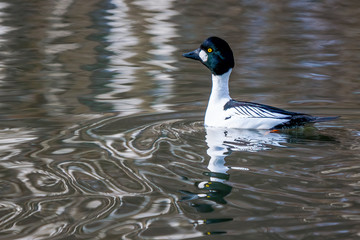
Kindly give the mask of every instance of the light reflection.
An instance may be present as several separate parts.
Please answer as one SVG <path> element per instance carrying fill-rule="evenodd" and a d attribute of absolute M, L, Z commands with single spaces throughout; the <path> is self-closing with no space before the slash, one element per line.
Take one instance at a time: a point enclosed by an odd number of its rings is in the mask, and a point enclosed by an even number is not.
<path fill-rule="evenodd" d="M 111 0 L 111 8 L 106 10 L 106 14 L 103 16 L 107 29 L 105 33 L 103 45 L 105 50 L 102 57 L 105 67 L 98 73 L 94 73 L 94 81 L 99 82 L 106 75 L 105 80 L 106 92 L 103 91 L 92 98 L 97 102 L 102 103 L 106 106 L 111 106 L 111 110 L 118 112 L 120 116 L 132 115 L 144 111 L 148 111 L 167 112 L 172 111 L 167 100 L 173 96 L 173 91 L 174 77 L 172 72 L 178 68 L 174 66 L 176 62 L 175 53 L 178 50 L 172 40 L 177 37 L 177 24 L 173 23 L 172 18 L 180 13 L 172 9 L 175 1 L 165 1 L 157 2 L 144 0 L 140 1 L 131 2 L 124 0 Z M 134 12 L 136 12 L 136 16 L 134 19 Z"/>
<path fill-rule="evenodd" d="M 137 80 L 135 75 L 137 67 L 129 61 L 129 58 L 134 57 L 136 54 L 134 47 L 140 42 L 133 32 L 133 24 L 128 13 L 130 9 L 127 3 L 123 0 L 112 0 L 113 8 L 108 10 L 108 14 L 105 18 L 110 28 L 108 33 L 105 39 L 108 45 L 105 49 L 112 53 L 107 57 L 109 62 L 106 70 L 112 73 L 112 77 L 105 86 L 110 87 L 110 91 L 96 95 L 96 101 L 104 103 L 110 103 L 115 111 L 121 112 L 123 115 L 134 114 L 140 111 L 143 100 L 137 97 L 119 98 L 121 94 L 132 91 L 134 87 L 133 85 Z"/>
<path fill-rule="evenodd" d="M 65 16 L 74 1 L 75 0 L 67 0 L 63 1 L 59 1 L 55 2 L 52 10 L 47 17 L 48 23 L 46 30 L 46 37 L 42 40 L 45 56 L 43 62 L 45 69 L 43 72 L 43 77 L 47 79 L 44 88 L 44 96 L 48 103 L 44 106 L 47 110 L 48 114 L 52 116 L 56 116 L 63 115 L 67 109 L 63 99 L 60 94 L 65 92 L 67 82 L 65 78 L 71 74 L 65 70 L 65 65 L 58 60 L 58 56 L 67 51 L 79 49 L 79 43 L 55 43 L 60 39 L 74 34 L 73 31 L 68 30 L 70 25 L 70 24 L 66 22 Z"/>
<path fill-rule="evenodd" d="M 34 170 L 33 164 L 22 160 L 12 161 L 13 158 L 20 155 L 23 151 L 23 147 L 20 145 L 28 143 L 37 139 L 33 131 L 20 128 L 14 128 L 10 129 L 4 129 L 0 130 L 0 159 L 1 157 L 0 165 L 2 169 L 1 173 L 0 186 L 1 197 L 0 204 L 0 208 L 3 213 L 0 217 L 0 221 L 2 226 L 18 218 L 23 212 L 23 207 L 12 201 L 7 200 L 16 197 L 22 197 L 25 190 L 24 186 L 28 183 L 27 179 L 23 179 L 22 173 L 24 169 L 26 172 Z M 6 174 L 11 174 L 11 181 L 6 178 Z M 24 184 L 19 184 L 19 180 L 24 180 Z M 19 233 L 22 229 L 21 227 L 16 229 Z"/>
<path fill-rule="evenodd" d="M 10 56 L 11 54 L 10 50 L 7 47 L 7 43 L 8 39 L 4 36 L 8 33 L 15 29 L 14 28 L 7 26 L 4 25 L 4 21 L 5 21 L 8 15 L 5 11 L 9 6 L 9 4 L 1 2 L 0 3 L 0 57 L 0 85 L 2 85 L 3 78 L 4 80 L 6 76 L 5 72 L 6 68 L 6 58 L 2 56 Z"/>
<path fill-rule="evenodd" d="M 173 43 L 172 39 L 178 37 L 177 30 L 177 24 L 171 21 L 173 17 L 179 14 L 177 11 L 173 10 L 174 0 L 162 0 L 158 1 L 144 0 L 139 0 L 134 2 L 134 3 L 145 11 L 144 15 L 146 24 L 146 33 L 150 35 L 150 43 L 147 52 L 150 56 L 149 60 L 143 61 L 146 64 L 155 66 L 155 69 L 149 71 L 150 75 L 156 86 L 155 94 L 156 98 L 152 105 L 152 107 L 158 111 L 163 112 L 171 111 L 166 101 L 172 97 L 174 76 L 170 73 L 177 69 L 173 64 L 177 61 L 173 54 L 178 50 Z"/>
<path fill-rule="evenodd" d="M 20 128 L 13 128 L 11 129 L 1 129 L 0 132 L 0 148 L 2 164 L 5 164 L 4 161 L 10 159 L 15 156 L 21 153 L 22 149 L 18 147 L 18 145 L 32 141 L 36 139 L 37 137 L 35 136 L 33 131 Z"/>

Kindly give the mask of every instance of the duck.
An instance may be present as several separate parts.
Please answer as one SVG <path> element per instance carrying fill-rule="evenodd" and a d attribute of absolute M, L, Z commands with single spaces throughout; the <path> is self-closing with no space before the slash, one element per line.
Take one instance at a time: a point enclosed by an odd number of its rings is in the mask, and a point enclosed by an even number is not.
<path fill-rule="evenodd" d="M 229 94 L 229 80 L 232 70 L 235 65 L 233 53 L 228 43 L 224 40 L 215 36 L 213 36 L 206 39 L 196 50 L 183 54 L 184 57 L 199 61 L 211 71 L 212 77 L 212 87 L 205 115 L 204 124 L 207 127 L 237 128 L 242 129 L 260 129 L 279 130 L 300 127 L 309 124 L 337 119 L 339 117 L 318 117 L 307 114 L 289 111 L 267 105 L 252 102 L 242 101 L 237 101 L 231 98 Z"/>

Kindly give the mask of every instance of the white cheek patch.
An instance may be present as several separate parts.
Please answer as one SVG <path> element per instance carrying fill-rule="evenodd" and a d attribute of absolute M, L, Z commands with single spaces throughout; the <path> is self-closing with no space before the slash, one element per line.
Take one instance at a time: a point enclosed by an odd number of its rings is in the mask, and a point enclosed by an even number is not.
<path fill-rule="evenodd" d="M 206 62 L 208 60 L 208 56 L 206 52 L 203 50 L 202 49 L 199 53 L 199 56 L 203 62 Z"/>

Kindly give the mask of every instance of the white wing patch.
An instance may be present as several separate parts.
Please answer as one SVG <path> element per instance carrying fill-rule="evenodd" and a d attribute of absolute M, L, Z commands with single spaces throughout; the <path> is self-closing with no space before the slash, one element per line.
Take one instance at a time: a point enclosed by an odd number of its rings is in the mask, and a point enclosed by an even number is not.
<path fill-rule="evenodd" d="M 290 117 L 291 115 L 284 114 L 275 112 L 272 112 L 264 108 L 258 108 L 260 107 L 241 105 L 243 106 L 235 106 L 230 108 L 225 111 L 229 114 L 229 118 L 231 118 L 231 116 L 236 115 L 245 118 L 271 118 L 282 119 Z"/>

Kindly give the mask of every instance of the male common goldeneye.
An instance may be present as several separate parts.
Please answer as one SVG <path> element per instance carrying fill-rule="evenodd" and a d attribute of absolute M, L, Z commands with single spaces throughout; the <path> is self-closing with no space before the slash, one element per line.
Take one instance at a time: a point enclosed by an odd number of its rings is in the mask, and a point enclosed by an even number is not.
<path fill-rule="evenodd" d="M 316 117 L 306 114 L 287 111 L 274 107 L 256 103 L 233 100 L 229 95 L 229 90 L 228 83 L 231 72 L 234 66 L 234 59 L 232 51 L 230 47 L 226 41 L 217 37 L 210 37 L 203 42 L 198 49 L 188 53 L 183 54 L 183 56 L 189 58 L 197 60 L 204 64 L 212 73 L 212 89 L 205 115 L 205 126 L 232 128 L 255 129 L 277 129 L 290 128 L 298 126 L 302 126 L 308 123 L 322 122 L 335 119 L 339 117 Z"/>

